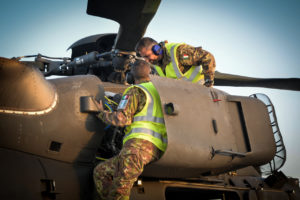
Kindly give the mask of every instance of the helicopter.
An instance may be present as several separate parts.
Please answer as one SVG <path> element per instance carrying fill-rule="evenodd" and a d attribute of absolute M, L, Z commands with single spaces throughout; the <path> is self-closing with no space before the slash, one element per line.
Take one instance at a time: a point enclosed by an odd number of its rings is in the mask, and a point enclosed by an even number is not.
<path fill-rule="evenodd" d="M 115 127 L 109 127 L 101 123 L 93 113 L 97 111 L 93 105 L 91 96 L 106 101 L 108 109 L 113 109 L 113 100 L 129 86 L 124 83 L 129 64 L 137 58 L 134 51 L 135 44 L 142 36 L 159 6 L 160 1 L 135 1 L 132 5 L 122 1 L 88 1 L 87 13 L 115 20 L 121 24 L 118 34 L 103 34 L 91 36 L 78 41 L 71 45 L 72 58 L 52 58 L 36 54 L 34 62 L 19 62 L 19 58 L 9 59 L 1 58 L 1 161 L 1 199 L 94 199 L 92 171 L 97 161 L 97 157 L 104 160 L 103 156 L 112 157 L 120 148 L 119 140 L 122 136 L 121 130 Z M 265 97 L 266 101 L 257 100 L 261 95 L 250 97 L 233 96 L 219 90 L 176 80 L 165 79 L 153 75 L 152 80 L 159 91 L 164 108 L 168 135 L 168 150 L 160 160 L 146 167 L 145 171 L 132 190 L 131 199 L 191 199 L 196 196 L 205 199 L 299 199 L 299 183 L 297 179 L 288 178 L 278 170 L 285 163 L 285 151 L 272 103 Z M 299 90 L 299 79 L 257 79 L 220 73 L 216 73 L 215 85 L 253 85 L 295 90 Z M 271 175 L 263 180 L 259 167 L 269 163 Z M 205 113 L 206 118 L 195 121 L 192 113 Z M 62 75 L 69 77 L 59 79 L 47 80 L 43 76 Z M 185 99 L 194 99 L 195 102 L 187 104 Z M 200 124 L 205 128 L 201 131 L 195 128 Z M 132 21 L 141 20 L 133 28 Z M 202 107 L 210 105 L 210 110 L 206 110 Z M 177 88 L 176 93 L 172 92 L 172 88 Z M 180 128 L 173 124 L 181 124 Z M 116 3 L 121 6 L 115 8 Z M 224 113 L 224 117 L 218 113 Z"/>

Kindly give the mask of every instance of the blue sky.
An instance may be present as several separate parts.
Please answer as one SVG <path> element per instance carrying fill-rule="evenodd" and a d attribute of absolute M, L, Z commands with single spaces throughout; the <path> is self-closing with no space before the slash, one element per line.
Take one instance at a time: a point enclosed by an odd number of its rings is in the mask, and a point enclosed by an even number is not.
<path fill-rule="evenodd" d="M 145 35 L 152 37 L 158 41 L 165 40 L 172 42 L 184 42 L 191 45 L 200 46 L 209 51 L 215 56 L 218 71 L 249 76 L 270 78 L 275 77 L 280 78 L 295 77 L 300 78 L 300 0 L 253 0 L 249 1 L 231 0 L 201 0 L 197 1 L 189 0 L 182 1 L 176 0 L 163 0 L 156 14 L 148 27 Z M 12 0 L 2 2 L 0 9 L 0 22 L 1 26 L 0 33 L 0 57 L 10 57 L 35 54 L 39 53 L 49 56 L 70 56 L 71 52 L 66 50 L 70 45 L 79 39 L 93 34 L 117 32 L 119 27 L 117 23 L 109 20 L 87 15 L 86 10 L 87 1 L 79 0 L 63 0 L 59 1 L 47 0 L 40 1 L 36 0 Z M 280 127 L 288 152 L 287 161 L 282 170 L 289 176 L 300 177 L 300 164 L 299 155 L 300 151 L 299 138 L 300 132 L 297 125 L 300 118 L 300 92 L 258 88 L 246 88 L 216 87 L 231 94 L 247 96 L 254 93 L 265 93 L 270 97 L 275 107 Z"/>

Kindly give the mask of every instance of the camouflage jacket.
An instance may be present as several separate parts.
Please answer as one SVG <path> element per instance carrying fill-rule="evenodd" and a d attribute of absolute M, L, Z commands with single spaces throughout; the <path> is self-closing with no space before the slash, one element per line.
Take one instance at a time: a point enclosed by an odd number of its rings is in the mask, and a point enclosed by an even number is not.
<path fill-rule="evenodd" d="M 215 60 L 213 55 L 207 51 L 203 50 L 202 47 L 193 47 L 184 43 L 177 48 L 177 58 L 179 67 L 182 73 L 184 73 L 189 70 L 191 66 L 195 66 L 202 65 L 204 77 L 205 79 L 214 80 L 214 74 L 216 65 Z M 167 51 L 165 47 L 164 50 L 163 58 L 158 64 L 162 69 L 165 72 L 166 65 L 170 63 L 171 62 L 171 58 L 167 53 Z"/>
<path fill-rule="evenodd" d="M 131 87 L 123 96 L 121 99 L 126 98 L 127 101 L 125 103 L 122 107 L 123 108 L 118 107 L 117 111 L 112 112 L 106 111 L 102 111 L 98 114 L 98 118 L 100 118 L 104 123 L 109 124 L 116 126 L 123 127 L 131 124 L 133 119 L 134 115 L 142 110 L 145 105 L 146 101 L 146 96 L 144 92 L 139 88 L 135 87 Z"/>

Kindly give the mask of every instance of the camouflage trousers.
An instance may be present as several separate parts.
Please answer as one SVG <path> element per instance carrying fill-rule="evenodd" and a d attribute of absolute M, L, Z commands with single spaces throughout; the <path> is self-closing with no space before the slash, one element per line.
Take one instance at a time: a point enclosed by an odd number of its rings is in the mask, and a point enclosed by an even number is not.
<path fill-rule="evenodd" d="M 152 143 L 146 140 L 140 139 L 130 139 L 124 144 L 122 149 L 118 155 L 108 160 L 97 165 L 94 170 L 94 180 L 97 191 L 101 198 L 107 200 L 129 200 L 130 194 L 131 189 L 134 183 L 143 171 L 145 165 L 151 162 L 156 160 L 160 157 L 161 151 Z"/>

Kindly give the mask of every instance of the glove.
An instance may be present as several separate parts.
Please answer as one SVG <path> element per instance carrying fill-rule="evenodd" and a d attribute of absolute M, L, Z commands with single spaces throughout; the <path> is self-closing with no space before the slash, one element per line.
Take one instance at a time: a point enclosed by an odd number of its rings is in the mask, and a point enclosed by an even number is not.
<path fill-rule="evenodd" d="M 214 80 L 209 79 L 205 79 L 205 81 L 204 85 L 207 87 L 212 87 L 214 83 Z"/>

